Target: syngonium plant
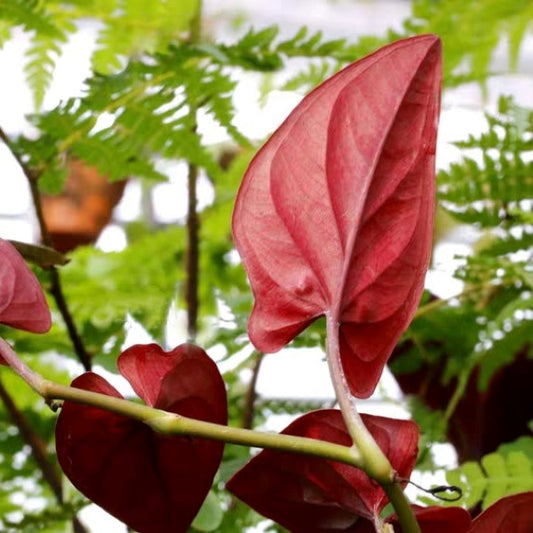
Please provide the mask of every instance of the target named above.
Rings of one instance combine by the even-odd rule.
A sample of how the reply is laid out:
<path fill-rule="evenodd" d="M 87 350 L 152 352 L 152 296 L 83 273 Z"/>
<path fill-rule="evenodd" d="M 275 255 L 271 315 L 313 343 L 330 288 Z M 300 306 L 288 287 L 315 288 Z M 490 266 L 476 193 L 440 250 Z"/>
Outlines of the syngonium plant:
<path fill-rule="evenodd" d="M 83 494 L 137 531 L 158 533 L 187 531 L 211 487 L 226 442 L 266 448 L 232 477 L 226 488 L 253 508 L 293 532 L 471 532 L 528 531 L 527 514 L 533 498 L 532 492 L 502 499 L 473 521 L 462 507 L 411 507 L 402 492 L 416 461 L 419 432 L 415 422 L 358 414 L 353 398 L 367 398 L 374 390 L 391 351 L 412 318 L 420 297 L 431 250 L 435 179 L 435 154 L 441 78 L 441 45 L 437 36 L 425 35 L 396 42 L 343 69 L 304 98 L 251 162 L 238 193 L 233 219 L 234 239 L 256 299 L 249 323 L 250 339 L 259 350 L 270 352 L 281 349 L 319 316 L 326 317 L 328 362 L 340 409 L 313 411 L 297 419 L 278 435 L 227 427 L 226 389 L 217 367 L 201 348 L 186 343 L 166 353 L 156 344 L 131 346 L 120 355 L 117 367 L 146 405 L 127 401 L 105 380 L 91 371 L 77 377 L 69 388 L 46 380 L 27 367 L 1 338 L 0 354 L 46 400 L 65 399 L 56 426 L 57 457 L 64 472 Z M 41 334 L 50 327 L 50 315 L 41 287 L 16 250 L 6 241 L 0 241 L 0 323 Z M 396 514 L 384 518 L 381 511 L 391 501 Z"/>

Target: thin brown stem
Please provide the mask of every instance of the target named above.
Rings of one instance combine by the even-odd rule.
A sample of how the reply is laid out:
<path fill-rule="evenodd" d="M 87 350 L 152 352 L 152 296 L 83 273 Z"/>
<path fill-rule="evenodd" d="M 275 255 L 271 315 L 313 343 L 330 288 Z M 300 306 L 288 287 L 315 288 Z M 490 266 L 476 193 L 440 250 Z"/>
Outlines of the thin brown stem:
<path fill-rule="evenodd" d="M 187 243 L 186 268 L 186 281 L 185 294 L 187 309 L 187 325 L 189 341 L 194 341 L 197 333 L 198 312 L 199 304 L 198 295 L 199 273 L 199 219 L 197 209 L 197 187 L 198 169 L 196 165 L 189 163 L 188 168 L 188 203 L 187 226 Z"/>
<path fill-rule="evenodd" d="M 30 446 L 34 459 L 42 473 L 44 479 L 48 484 L 57 500 L 61 504 L 63 503 L 62 484 L 59 472 L 54 464 L 49 460 L 46 449 L 46 444 L 38 434 L 33 429 L 31 425 L 24 415 L 18 408 L 9 393 L 0 378 L 0 398 L 4 404 L 12 422 L 18 429 L 23 440 Z"/>
<path fill-rule="evenodd" d="M 91 370 L 92 365 L 91 356 L 87 350 L 76 326 L 63 292 L 60 276 L 56 267 L 50 267 L 50 278 L 51 284 L 50 291 L 62 316 L 75 351 L 78 358 L 86 371 Z"/>
<path fill-rule="evenodd" d="M 242 428 L 251 429 L 253 425 L 253 421 L 255 413 L 255 401 L 257 396 L 256 391 L 256 387 L 260 369 L 264 357 L 264 353 L 257 353 L 252 370 L 252 376 L 246 392 L 245 402 L 242 421 Z"/>
<path fill-rule="evenodd" d="M 50 291 L 62 316 L 72 343 L 76 354 L 86 371 L 91 369 L 91 356 L 85 347 L 68 306 L 63 290 L 59 270 L 53 265 L 48 268 L 50 275 Z M 41 194 L 38 185 L 39 174 L 35 172 L 25 164 L 21 157 L 14 150 L 8 137 L 0 126 L 0 138 L 10 150 L 23 172 L 28 182 L 32 199 L 36 214 L 40 230 L 42 243 L 48 247 L 52 247 L 52 240 L 44 217 Z"/>
<path fill-rule="evenodd" d="M 48 457 L 46 444 L 40 436 L 34 431 L 32 426 L 23 413 L 16 405 L 0 378 L 0 399 L 4 404 L 7 412 L 13 424 L 17 427 L 23 440 L 29 445 L 34 459 L 43 476 L 44 481 L 49 485 L 58 503 L 62 505 L 64 501 L 61 475 L 55 464 Z M 72 519 L 72 525 L 75 533 L 85 533 L 88 531 L 75 515 Z"/>
<path fill-rule="evenodd" d="M 189 341 L 194 341 L 196 337 L 198 326 L 199 298 L 198 296 L 199 278 L 199 235 L 200 223 L 198 213 L 197 185 L 198 177 L 198 166 L 189 161 L 188 166 L 188 177 L 187 181 L 188 197 L 187 228 L 186 280 L 185 291 L 185 296 L 187 311 L 187 328 Z M 197 6 L 196 12 L 190 23 L 188 43 L 193 44 L 199 42 L 201 37 L 202 0 L 199 0 Z M 192 125 L 192 133 L 196 135 L 197 123 L 196 119 L 197 109 L 197 104 L 190 102 L 189 114 Z"/>

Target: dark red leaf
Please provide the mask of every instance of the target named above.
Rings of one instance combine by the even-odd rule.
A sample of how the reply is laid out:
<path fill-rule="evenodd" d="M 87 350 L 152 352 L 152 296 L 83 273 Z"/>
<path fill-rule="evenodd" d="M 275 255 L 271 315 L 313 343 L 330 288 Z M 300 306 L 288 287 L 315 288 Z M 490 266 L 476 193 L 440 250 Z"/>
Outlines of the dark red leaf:
<path fill-rule="evenodd" d="M 364 398 L 372 393 L 390 352 L 413 315 L 421 293 L 431 247 L 434 200 L 434 165 L 437 121 L 439 109 L 441 46 L 437 36 L 427 35 L 396 42 L 351 65 L 321 85 L 305 98 L 259 152 L 248 168 L 237 198 L 233 220 L 235 242 L 248 274 L 256 302 L 249 323 L 250 339 L 261 351 L 271 352 L 280 349 L 323 313 L 339 327 L 341 358 L 352 392 Z"/>
<path fill-rule="evenodd" d="M 318 458 L 264 449 L 228 481 L 227 488 L 242 500 L 260 513 L 274 520 L 294 532 L 321 532 L 336 531 L 340 532 L 357 531 L 352 529 L 361 517 L 373 521 L 388 501 L 380 486 L 359 469 L 343 464 Z M 398 420 L 368 415 L 362 415 L 365 424 L 389 459 L 392 465 L 401 477 L 408 478 L 416 461 L 419 432 L 415 422 Z M 323 410 L 309 413 L 297 419 L 284 430 L 284 434 L 303 436 L 349 446 L 352 442 L 345 425 L 340 410 Z"/>
<path fill-rule="evenodd" d="M 66 401 L 59 416 L 56 429 L 57 454 L 62 469 L 76 487 L 90 499 L 137 531 L 154 533 L 185 532 L 197 513 L 210 488 L 222 456 L 224 443 L 186 436 L 164 436 L 156 433 L 143 423 L 96 408 Z M 221 424 L 227 423 L 225 386 L 214 362 L 200 348 L 186 344 L 166 353 L 156 345 L 135 346 L 125 351 L 119 358 L 119 368 L 140 396 L 149 405 L 193 418 Z M 93 373 L 86 373 L 73 381 L 72 386 L 121 398 L 120 394 L 105 380 Z"/>
<path fill-rule="evenodd" d="M 470 515 L 466 510 L 459 507 L 440 507 L 436 506 L 428 507 L 412 506 L 422 533 L 467 533 L 470 531 L 471 519 Z M 386 522 L 394 524 L 395 532 L 401 533 L 404 531 L 399 524 L 396 515 L 386 519 Z"/>
<path fill-rule="evenodd" d="M 475 519 L 469 533 L 530 533 L 533 531 L 533 492 L 525 492 L 505 497 L 501 499 L 488 508 Z"/>
<path fill-rule="evenodd" d="M 51 326 L 51 315 L 42 289 L 34 274 L 30 270 L 17 250 L 7 241 L 0 239 L 0 323 L 16 328 L 36 333 L 43 333 L 49 330 Z"/>

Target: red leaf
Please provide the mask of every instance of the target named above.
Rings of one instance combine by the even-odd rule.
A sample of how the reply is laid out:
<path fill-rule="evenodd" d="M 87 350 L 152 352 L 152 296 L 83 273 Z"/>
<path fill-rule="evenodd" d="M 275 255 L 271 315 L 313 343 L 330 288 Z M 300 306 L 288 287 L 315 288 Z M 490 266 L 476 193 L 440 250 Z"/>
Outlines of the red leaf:
<path fill-rule="evenodd" d="M 38 281 L 26 264 L 19 252 L 7 241 L 0 239 L 0 323 L 15 328 L 37 333 L 43 333 L 49 330 L 51 326 L 51 315 L 42 289 Z"/>
<path fill-rule="evenodd" d="M 364 518 L 373 522 L 387 502 L 386 496 L 380 486 L 359 469 L 343 464 L 318 458 L 264 449 L 228 481 L 227 488 L 255 510 L 294 532 L 320 532 L 335 531 L 339 532 L 359 531 L 351 529 Z M 416 461 L 419 432 L 416 423 L 368 415 L 362 415 L 365 424 L 400 476 L 408 478 Z M 340 411 L 334 410 L 323 410 L 309 413 L 297 419 L 284 430 L 284 434 L 304 436 L 348 446 L 352 444 Z"/>
<path fill-rule="evenodd" d="M 488 508 L 474 520 L 469 533 L 531 533 L 533 530 L 533 492 L 527 492 L 505 497 L 501 499 Z"/>
<path fill-rule="evenodd" d="M 96 408 L 66 401 L 59 416 L 56 428 L 56 445 L 58 458 L 62 469 L 76 487 L 90 499 L 137 531 L 155 533 L 187 531 L 210 488 L 222 456 L 223 443 L 185 436 L 164 436 L 156 433 L 143 423 Z M 167 353 L 156 345 L 134 346 L 124 352 L 119 359 L 119 368 L 147 404 L 186 416 L 221 424 L 227 423 L 225 386 L 214 362 L 200 348 L 185 344 Z M 120 394 L 105 380 L 93 373 L 85 373 L 72 382 L 72 386 L 121 398 Z"/>
<path fill-rule="evenodd" d="M 427 35 L 396 42 L 351 65 L 321 85 L 305 98 L 259 152 L 248 168 L 237 198 L 233 220 L 235 242 L 248 274 L 256 302 L 249 323 L 250 339 L 260 350 L 268 352 L 279 350 L 319 316 L 324 314 L 339 327 L 341 358 L 352 392 L 363 398 L 371 394 L 392 349 L 414 313 L 421 293 L 431 247 L 434 198 L 434 165 L 440 82 L 441 46 L 437 36 Z"/>
<path fill-rule="evenodd" d="M 467 533 L 470 531 L 471 519 L 470 515 L 466 510 L 459 507 L 440 507 L 436 506 L 428 507 L 423 507 L 412 505 L 414 512 L 422 533 Z M 396 515 L 386 518 L 386 521 L 395 525 L 395 531 L 399 533 L 404 532 L 399 524 Z"/>

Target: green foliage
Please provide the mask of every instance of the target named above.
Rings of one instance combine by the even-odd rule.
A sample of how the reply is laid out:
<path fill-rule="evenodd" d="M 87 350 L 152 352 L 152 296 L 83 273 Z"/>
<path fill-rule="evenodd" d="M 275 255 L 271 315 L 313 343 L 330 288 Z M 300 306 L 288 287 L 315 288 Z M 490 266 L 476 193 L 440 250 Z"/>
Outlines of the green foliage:
<path fill-rule="evenodd" d="M 72 516 L 74 509 L 70 503 L 59 506 L 49 486 L 43 476 L 20 429 L 13 422 L 13 413 L 0 400 L 0 461 L 2 475 L 0 485 L 0 530 L 5 531 L 37 531 L 40 526 L 44 532 L 46 526 L 67 520 Z M 40 440 L 49 459 L 54 465 L 53 437 L 56 417 L 45 404 L 37 399 L 28 386 L 24 383 L 7 368 L 0 367 L 0 385 L 11 399 L 19 417 L 23 418 L 32 430 L 35 438 Z M 57 381 L 66 381 L 65 371 L 57 371 L 54 364 L 42 358 L 38 361 L 33 359 L 30 364 L 37 370 Z M 40 512 L 29 513 L 27 507 L 28 502 L 39 506 Z M 81 499 L 75 506 L 77 511 L 81 506 Z M 54 531 L 63 531 L 55 527 Z"/>
<path fill-rule="evenodd" d="M 66 42 L 70 34 L 74 33 L 80 20 L 91 19 L 97 21 L 100 27 L 97 45 L 92 58 L 94 71 L 109 74 L 120 70 L 128 59 L 163 50 L 170 41 L 181 38 L 187 31 L 198 8 L 198 0 L 171 0 L 155 3 L 148 0 L 92 0 L 88 2 L 77 0 L 52 0 L 45 3 L 34 0 L 8 0 L 0 5 L 0 18 L 9 21 L 13 26 L 20 25 L 27 32 L 33 33 L 32 44 L 26 53 L 27 60 L 26 71 L 28 84 L 33 88 L 36 108 L 40 107 L 45 93 L 50 84 L 57 57 L 61 51 L 61 45 Z"/>
<path fill-rule="evenodd" d="M 20 531 L 26 533 L 69 533 L 72 528 L 69 519 L 87 505 L 87 501 L 81 499 L 73 503 L 69 502 L 61 505 L 51 504 L 43 510 L 39 512 L 24 512 L 24 517 L 20 520 L 16 520 L 4 519 L 5 527 L 3 530 L 12 533 Z"/>
<path fill-rule="evenodd" d="M 163 49 L 169 41 L 180 38 L 180 35 L 187 31 L 198 8 L 198 0 L 173 0 L 155 3 L 150 0 L 98 0 L 87 10 L 79 11 L 77 16 L 83 16 L 83 12 L 105 23 L 100 32 L 97 42 L 97 49 L 93 56 L 93 68 L 96 73 L 111 73 L 121 69 L 128 58 L 136 57 L 149 53 L 153 53 Z"/>
<path fill-rule="evenodd" d="M 416 469 L 423 471 L 434 471 L 436 467 L 432 453 L 432 448 L 435 443 L 443 443 L 447 441 L 446 436 L 447 424 L 443 411 L 430 409 L 415 395 L 408 397 L 408 407 L 413 419 L 419 426 L 421 430 L 421 434 L 419 442 L 419 452 L 417 460 Z"/>
<path fill-rule="evenodd" d="M 533 8 L 529 0 L 514 0 L 507 2 L 496 0 L 479 1 L 475 0 L 448 0 L 444 1 L 422 0 L 414 0 L 412 16 L 405 24 L 406 30 L 414 34 L 427 33 L 435 33 L 444 37 L 445 52 L 444 76 L 447 84 L 454 85 L 473 80 L 484 81 L 491 74 L 490 65 L 495 50 L 503 38 L 509 41 L 509 63 L 512 68 L 516 68 L 522 43 L 531 27 L 533 19 Z"/>
<path fill-rule="evenodd" d="M 197 531 L 206 532 L 217 531 L 222 522 L 224 514 L 221 508 L 221 503 L 214 491 L 211 491 L 206 498 L 198 514 L 192 524 L 192 528 Z"/>
<path fill-rule="evenodd" d="M 533 490 L 533 463 L 530 457 L 521 451 L 512 450 L 505 455 L 498 453 L 492 453 L 484 456 L 479 463 L 473 462 L 467 462 L 463 464 L 456 470 L 447 472 L 446 477 L 448 484 L 460 487 L 464 493 L 462 502 L 468 509 L 480 503 L 483 510 L 504 496 L 517 493 Z"/>
<path fill-rule="evenodd" d="M 442 206 L 459 221 L 474 224 L 486 231 L 475 252 L 455 274 L 472 288 L 479 287 L 485 304 L 479 311 L 478 323 L 483 324 L 479 331 L 479 338 L 472 355 L 472 361 L 481 365 L 480 387 L 485 388 L 491 375 L 500 367 L 511 362 L 519 351 L 533 340 L 531 331 L 533 274 L 531 263 L 531 251 L 533 244 L 533 232 L 527 218 L 531 211 L 531 199 L 533 195 L 533 163 L 527 155 L 533 147 L 533 112 L 517 106 L 510 98 L 501 96 L 497 115 L 487 114 L 488 132 L 456 144 L 467 154 L 474 152 L 478 159 L 468 156 L 439 175 L 439 196 Z"/>
<path fill-rule="evenodd" d="M 357 40 L 331 39 L 302 27 L 292 36 L 281 40 L 277 27 L 249 29 L 232 43 L 215 41 L 197 31 L 198 0 L 49 0 L 8 0 L 0 3 L 0 44 L 6 42 L 16 25 L 31 37 L 23 66 L 38 109 L 43 100 L 63 45 L 83 20 L 96 21 L 98 32 L 85 92 L 31 118 L 37 132 L 10 140 L 10 146 L 38 180 L 40 190 L 55 195 L 63 189 L 69 156 L 97 167 L 111 182 L 127 177 L 141 182 L 145 201 L 157 184 L 168 179 L 165 162 L 179 162 L 207 177 L 214 192 L 214 201 L 200 213 L 199 343 L 220 354 L 228 390 L 230 425 L 241 426 L 250 401 L 250 376 L 260 356 L 250 348 L 245 328 L 252 304 L 248 283 L 234 252 L 230 229 L 233 202 L 245 169 L 256 151 L 256 140 L 246 138 L 234 125 L 236 106 L 234 92 L 238 79 L 248 72 L 264 81 L 263 88 L 307 92 L 340 68 L 388 42 L 417 33 L 437 32 L 445 47 L 445 87 L 472 80 L 486 81 L 493 52 L 502 38 L 508 38 L 510 67 L 516 66 L 522 42 L 531 31 L 533 12 L 530 2 L 414 0 L 413 13 L 399 32 L 361 36 Z M 465 282 L 464 294 L 454 302 L 437 302 L 428 295 L 390 367 L 398 376 L 424 369 L 446 386 L 461 382 L 479 366 L 479 387 L 485 388 L 496 371 L 513 362 L 518 353 L 530 356 L 533 344 L 531 322 L 533 275 L 531 268 L 533 171 L 530 154 L 533 148 L 533 113 L 502 97 L 497 114 L 487 115 L 488 132 L 458 144 L 465 159 L 439 175 L 439 203 L 458 221 L 479 227 L 485 234 L 456 276 Z M 183 223 L 161 228 L 146 211 L 126 227 L 128 246 L 121 252 L 105 253 L 90 246 L 69 253 L 70 263 L 59 270 L 72 318 L 94 363 L 116 372 L 116 358 L 125 340 L 127 316 L 136 320 L 156 342 L 165 343 L 170 308 L 185 308 L 187 230 Z M 15 510 L 24 520 L 8 525 L 13 530 L 63 531 L 85 502 L 76 496 L 59 506 L 19 432 L 0 403 L 0 518 Z M 469 506 L 481 500 L 485 506 L 498 497 L 531 486 L 531 445 L 521 439 L 476 463 L 467 463 L 449 477 L 465 488 Z M 194 531 L 245 531 L 263 519 L 224 491 L 224 482 L 250 458 L 250 450 L 229 444 L 209 498 L 192 526 Z M 55 324 L 47 335 L 37 336 L 1 327 L 0 332 L 43 375 L 65 384 L 70 378 L 55 362 L 78 358 L 54 299 L 49 297 Z M 55 415 L 11 374 L 2 369 L 1 378 L 11 396 L 51 453 Z M 431 445 L 445 440 L 445 417 L 413 397 L 409 407 L 424 431 L 418 468 L 432 469 Z M 325 406 L 320 402 L 277 401 L 258 397 L 253 405 L 255 425 L 264 423 L 272 414 L 296 414 Z M 293 348 L 324 347 L 324 327 L 320 319 L 293 342 Z M 197 124 L 205 115 L 224 130 L 227 140 L 223 145 L 208 145 Z M 16 490 L 43 500 L 44 510 L 32 514 L 12 497 Z M 50 288 L 50 272 L 36 271 L 45 288 Z M 280 531 L 277 525 L 268 525 L 268 531 Z"/>
<path fill-rule="evenodd" d="M 439 176 L 439 191 L 442 204 L 454 217 L 463 222 L 476 224 L 484 228 L 502 227 L 507 233 L 504 237 L 515 244 L 518 238 L 508 233 L 520 221 L 520 214 L 530 209 L 521 206 L 521 200 L 533 197 L 533 162 L 524 156 L 533 149 L 533 112 L 516 105 L 511 98 L 501 96 L 497 114 L 485 114 L 489 130 L 478 136 L 469 136 L 468 140 L 454 143 L 473 157 L 464 157 L 460 163 L 453 164 L 449 170 L 441 172 Z M 523 239 L 526 246 L 532 242 L 531 232 L 525 232 Z M 497 242 L 503 245 L 501 237 Z"/>
<path fill-rule="evenodd" d="M 28 83 L 34 91 L 34 99 L 37 109 L 41 106 L 45 93 L 51 82 L 56 60 L 61 53 L 61 47 L 67 40 L 69 35 L 75 31 L 76 27 L 69 19 L 67 10 L 62 10 L 54 13 L 44 7 L 43 3 L 36 0 L 9 0 L 0 4 L 0 18 L 10 22 L 14 26 L 20 26 L 27 32 L 32 33 L 31 44 L 26 53 L 27 61 L 25 68 Z"/>

